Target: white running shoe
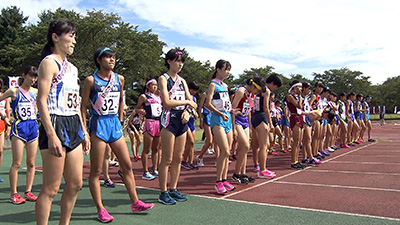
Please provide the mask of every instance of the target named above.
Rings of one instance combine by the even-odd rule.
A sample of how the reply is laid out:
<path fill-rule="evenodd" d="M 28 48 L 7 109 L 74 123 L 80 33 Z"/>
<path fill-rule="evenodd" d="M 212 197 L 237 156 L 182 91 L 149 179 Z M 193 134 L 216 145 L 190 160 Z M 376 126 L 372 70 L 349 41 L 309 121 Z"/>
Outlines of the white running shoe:
<path fill-rule="evenodd" d="M 203 158 L 201 158 L 197 157 L 197 166 L 200 167 L 204 167 Z"/>

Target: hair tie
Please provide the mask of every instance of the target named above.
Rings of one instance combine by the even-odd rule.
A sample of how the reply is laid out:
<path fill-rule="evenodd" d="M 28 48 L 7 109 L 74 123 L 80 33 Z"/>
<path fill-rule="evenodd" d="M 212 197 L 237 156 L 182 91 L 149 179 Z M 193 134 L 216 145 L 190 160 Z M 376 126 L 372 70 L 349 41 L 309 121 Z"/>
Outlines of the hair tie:
<path fill-rule="evenodd" d="M 106 48 L 102 49 L 97 57 L 98 58 L 100 58 L 103 53 L 108 50 L 109 51 L 113 51 L 108 47 L 104 47 Z"/>

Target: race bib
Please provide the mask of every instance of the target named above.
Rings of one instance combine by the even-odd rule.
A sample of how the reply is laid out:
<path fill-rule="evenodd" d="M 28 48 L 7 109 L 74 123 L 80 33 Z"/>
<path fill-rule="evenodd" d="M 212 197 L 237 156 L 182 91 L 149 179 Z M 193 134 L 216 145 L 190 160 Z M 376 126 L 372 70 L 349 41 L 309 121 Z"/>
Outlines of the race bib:
<path fill-rule="evenodd" d="M 171 100 L 180 101 L 182 101 L 186 99 L 185 96 L 185 91 L 181 90 L 182 91 L 177 91 L 173 92 L 172 97 L 171 95 Z M 181 106 L 174 107 L 173 109 L 176 110 L 183 110 L 185 109 L 185 105 L 181 105 Z"/>
<path fill-rule="evenodd" d="M 64 108 L 66 112 L 73 113 L 79 113 L 80 108 L 79 87 L 77 83 L 77 80 L 73 79 L 67 80 L 69 79 L 64 79 Z"/>
<path fill-rule="evenodd" d="M 110 92 L 104 100 L 103 104 L 102 105 L 99 110 L 101 114 L 101 115 L 116 114 L 118 113 L 120 97 L 120 92 Z"/>
<path fill-rule="evenodd" d="M 160 116 L 162 112 L 162 108 L 161 104 L 151 104 L 150 107 L 151 105 L 151 109 L 152 117 L 160 117 Z"/>
<path fill-rule="evenodd" d="M 6 112 L 6 101 L 4 100 L 2 101 L 0 101 L 0 110 L 4 115 Z"/>
<path fill-rule="evenodd" d="M 250 112 L 251 108 L 249 103 L 248 102 L 244 102 L 243 105 L 242 112 L 242 116 L 248 116 Z"/>
<path fill-rule="evenodd" d="M 21 118 L 21 120 L 34 120 L 37 118 L 36 115 L 36 111 L 32 104 L 29 102 L 19 102 L 18 105 L 18 114 Z"/>
<path fill-rule="evenodd" d="M 260 97 L 258 96 L 256 96 L 254 100 L 254 111 L 261 111 L 260 108 Z"/>
<path fill-rule="evenodd" d="M 222 101 L 222 105 L 223 109 L 222 110 L 226 112 L 230 112 L 232 108 L 229 96 L 229 93 L 227 92 L 219 92 L 221 103 Z"/>
<path fill-rule="evenodd" d="M 135 116 L 132 121 L 132 124 L 139 125 L 142 123 L 142 118 L 141 120 L 140 116 Z"/>

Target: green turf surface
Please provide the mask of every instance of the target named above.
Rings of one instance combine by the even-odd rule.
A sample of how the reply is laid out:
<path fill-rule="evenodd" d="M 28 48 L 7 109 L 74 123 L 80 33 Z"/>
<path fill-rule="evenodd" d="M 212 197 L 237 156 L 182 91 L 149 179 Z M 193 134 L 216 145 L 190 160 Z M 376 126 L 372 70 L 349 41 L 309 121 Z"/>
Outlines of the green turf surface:
<path fill-rule="evenodd" d="M 173 206 L 167 206 L 157 203 L 158 191 L 139 188 L 137 189 L 139 198 L 147 202 L 152 202 L 156 203 L 156 207 L 152 210 L 148 212 L 139 214 L 132 214 L 130 210 L 129 201 L 125 188 L 121 185 L 118 185 L 114 188 L 102 188 L 103 203 L 111 215 L 115 217 L 113 224 L 312 224 L 399 224 L 399 221 L 389 220 L 367 217 L 289 208 L 217 199 L 195 196 L 189 196 L 189 201 L 182 203 L 178 203 Z M 34 203 L 30 202 L 20 205 L 12 205 L 8 200 L 10 193 L 8 178 L 8 171 L 11 164 L 11 151 L 4 151 L 4 156 L 2 165 L 0 169 L 0 175 L 5 181 L 0 184 L 0 224 L 35 224 Z M 96 209 L 90 195 L 87 179 L 85 180 L 83 188 L 79 194 L 77 202 L 72 217 L 71 224 L 100 224 L 96 219 Z M 60 202 L 62 186 L 59 193 L 55 198 L 52 207 L 49 224 L 58 224 L 58 219 L 60 215 Z M 23 194 L 25 183 L 25 164 L 23 160 L 18 182 L 18 189 L 20 194 Z M 40 172 L 36 172 L 33 191 L 36 195 L 40 190 L 42 178 Z M 40 154 L 38 151 L 37 165 L 41 165 L 41 159 Z M 313 197 L 310 201 L 318 200 Z M 87 156 L 84 160 L 88 160 Z"/>

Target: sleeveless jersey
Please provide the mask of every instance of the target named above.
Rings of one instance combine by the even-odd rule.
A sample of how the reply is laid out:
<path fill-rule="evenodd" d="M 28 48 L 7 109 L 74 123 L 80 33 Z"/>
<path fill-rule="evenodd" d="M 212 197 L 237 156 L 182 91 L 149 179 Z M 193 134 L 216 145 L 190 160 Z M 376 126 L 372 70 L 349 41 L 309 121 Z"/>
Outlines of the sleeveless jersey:
<path fill-rule="evenodd" d="M 212 103 L 216 109 L 222 112 L 230 112 L 232 107 L 231 108 L 231 104 L 227 87 L 225 83 L 223 82 L 221 82 L 221 83 L 214 80 L 212 81 L 215 85 L 215 88 L 214 93 L 212 99 Z"/>
<path fill-rule="evenodd" d="M 178 100 L 176 101 L 184 100 L 186 99 L 185 90 L 183 83 L 183 79 L 178 75 L 175 81 L 166 73 L 165 73 L 161 76 L 164 76 L 167 80 L 167 90 L 169 95 L 169 99 L 172 100 Z M 180 105 L 182 106 L 178 106 L 171 109 L 177 111 L 182 111 L 185 109 L 185 105 Z M 167 109 L 166 107 L 163 108 Z"/>
<path fill-rule="evenodd" d="M 5 100 L 0 101 L 0 110 L 2 113 L 2 114 L 6 115 L 6 105 L 7 99 L 3 99 Z M 0 95 L 2 95 L 5 93 L 1 92 L 0 91 Z"/>
<path fill-rule="evenodd" d="M 349 100 L 347 100 L 349 103 L 349 107 L 348 112 L 350 115 L 354 115 L 354 105 L 353 101 Z"/>
<path fill-rule="evenodd" d="M 362 105 L 364 110 L 366 110 L 365 113 L 369 118 L 370 115 L 370 107 L 368 103 L 366 102 L 365 101 Z"/>
<path fill-rule="evenodd" d="M 286 101 L 287 102 L 287 106 L 290 113 L 290 114 L 294 114 L 301 115 L 302 111 L 302 110 L 296 107 L 293 103 Z M 296 96 L 292 94 L 291 95 L 298 101 L 301 96 Z"/>
<path fill-rule="evenodd" d="M 120 97 L 121 86 L 118 78 L 118 74 L 114 73 L 113 72 L 111 76 L 115 76 L 114 84 L 113 85 L 110 92 L 108 94 L 104 99 L 104 101 L 99 109 L 99 112 L 103 115 L 114 115 L 118 114 Z M 93 74 L 94 79 L 94 83 L 90 94 L 90 99 L 92 102 L 91 113 L 95 115 L 99 115 L 99 113 L 94 110 L 93 105 L 99 97 L 99 96 L 103 91 L 106 87 L 109 82 L 110 81 L 100 78 L 97 74 Z"/>
<path fill-rule="evenodd" d="M 62 80 L 58 84 L 51 88 L 47 99 L 47 102 L 49 114 L 53 114 L 57 115 L 66 116 L 76 115 L 79 114 L 80 106 L 79 90 L 78 77 L 77 71 L 71 63 L 67 62 L 68 64 L 68 68 Z M 61 71 L 62 63 L 58 59 L 51 55 L 49 55 L 45 58 L 51 57 L 58 65 Z"/>
<path fill-rule="evenodd" d="M 240 101 L 239 102 L 237 108 L 239 108 L 241 113 L 241 116 L 248 116 L 254 106 L 252 95 L 247 91 L 245 87 L 241 87 L 238 89 L 242 89 L 244 91 L 244 95 Z"/>
<path fill-rule="evenodd" d="M 262 92 L 261 92 L 257 94 L 254 99 L 254 106 L 253 110 L 254 114 L 262 112 L 263 114 L 264 112 L 264 105 L 263 107 L 264 101 L 264 95 L 263 97 Z"/>
<path fill-rule="evenodd" d="M 145 95 L 147 99 L 147 100 L 143 107 L 146 113 L 145 116 L 148 120 L 149 119 L 159 120 L 162 112 L 162 105 L 161 97 L 155 94 L 146 92 Z"/>
<path fill-rule="evenodd" d="M 33 104 L 18 90 L 17 94 L 15 99 L 10 102 L 10 104 L 13 114 L 14 118 L 17 120 L 23 121 L 28 120 L 35 120 L 37 119 L 37 115 L 36 104 Z M 37 89 L 31 87 L 28 93 L 36 103 Z"/>

